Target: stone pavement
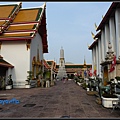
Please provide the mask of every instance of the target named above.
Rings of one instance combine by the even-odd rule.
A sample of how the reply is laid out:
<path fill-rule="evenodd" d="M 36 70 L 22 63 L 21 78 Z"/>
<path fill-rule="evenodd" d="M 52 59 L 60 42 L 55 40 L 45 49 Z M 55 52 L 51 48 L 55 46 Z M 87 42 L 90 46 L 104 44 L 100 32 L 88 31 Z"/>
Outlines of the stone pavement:
<path fill-rule="evenodd" d="M 18 104 L 12 103 L 1 105 L 0 103 L 0 117 L 1 119 L 8 118 L 33 118 L 35 119 L 40 118 L 38 119 L 45 118 L 59 118 L 57 119 L 64 118 L 80 118 L 90 119 L 93 118 L 100 118 L 98 119 L 105 118 L 115 118 L 120 119 L 120 112 L 119 108 L 117 111 L 117 109 L 111 113 L 112 109 L 105 108 L 101 105 L 98 105 L 95 101 L 96 97 L 94 96 L 87 95 L 85 90 L 80 86 L 79 86 L 72 80 L 70 81 L 66 81 L 66 84 L 61 81 L 56 81 L 56 85 L 53 86 L 48 88 L 40 88 L 42 87 L 27 89 L 14 89 L 10 90 L 0 91 L 0 100 L 10 100 L 14 98 L 20 101 L 20 103 Z"/>

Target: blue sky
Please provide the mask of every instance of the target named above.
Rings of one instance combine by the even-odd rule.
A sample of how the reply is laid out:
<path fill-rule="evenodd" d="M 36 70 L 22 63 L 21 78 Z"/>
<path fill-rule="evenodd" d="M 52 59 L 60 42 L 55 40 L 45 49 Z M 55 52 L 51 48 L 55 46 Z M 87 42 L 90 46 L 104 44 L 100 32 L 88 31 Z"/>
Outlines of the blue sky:
<path fill-rule="evenodd" d="M 83 64 L 84 60 L 84 56 L 87 64 L 91 64 L 92 62 L 92 55 L 91 50 L 88 50 L 88 45 L 91 45 L 94 40 L 93 39 L 91 34 L 91 30 L 95 35 L 96 33 L 94 24 L 96 23 L 98 27 L 102 19 L 102 15 L 104 16 L 109 8 L 112 2 L 46 2 L 46 11 L 47 29 L 48 49 L 49 53 L 44 53 L 44 58 L 47 60 L 55 60 L 58 65 L 60 56 L 60 50 L 62 46 L 64 50 L 65 63 L 66 62 L 71 62 L 75 64 Z M 40 6 L 44 4 L 44 2 L 22 2 L 22 8 L 33 7 L 35 7 Z M 0 2 L 0 4 L 5 4 L 12 3 L 14 2 Z"/>

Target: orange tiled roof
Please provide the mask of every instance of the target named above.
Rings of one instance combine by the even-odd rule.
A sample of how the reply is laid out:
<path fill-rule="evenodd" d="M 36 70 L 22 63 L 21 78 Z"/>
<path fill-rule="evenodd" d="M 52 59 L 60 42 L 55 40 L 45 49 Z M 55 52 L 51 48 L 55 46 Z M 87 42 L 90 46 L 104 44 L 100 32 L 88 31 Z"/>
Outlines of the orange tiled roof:
<path fill-rule="evenodd" d="M 21 7 L 22 3 L 21 2 L 18 4 L 4 5 L 0 5 L 0 41 L 7 40 L 21 40 L 32 39 L 35 35 L 37 31 L 40 35 L 41 35 L 43 44 L 43 52 L 46 53 L 48 52 L 47 37 L 44 36 L 48 33 L 44 33 L 46 32 L 46 24 L 46 20 L 42 20 L 45 19 L 46 19 L 45 14 L 46 5 L 44 4 L 43 6 L 36 8 L 22 9 Z M 45 32 L 41 32 L 41 30 L 43 31 L 45 31 Z M 39 28 L 40 30 L 38 30 Z"/>
<path fill-rule="evenodd" d="M 16 17 L 15 18 L 13 22 L 13 23 L 16 22 L 27 22 L 34 21 L 38 21 L 37 17 L 39 13 L 40 15 L 43 9 L 41 8 L 35 8 L 33 9 L 24 9 L 20 10 Z M 40 17 L 39 15 L 38 19 Z"/>
<path fill-rule="evenodd" d="M 0 5 L 0 18 L 9 18 L 9 17 L 17 6 L 19 5 L 16 4 L 14 5 Z"/>

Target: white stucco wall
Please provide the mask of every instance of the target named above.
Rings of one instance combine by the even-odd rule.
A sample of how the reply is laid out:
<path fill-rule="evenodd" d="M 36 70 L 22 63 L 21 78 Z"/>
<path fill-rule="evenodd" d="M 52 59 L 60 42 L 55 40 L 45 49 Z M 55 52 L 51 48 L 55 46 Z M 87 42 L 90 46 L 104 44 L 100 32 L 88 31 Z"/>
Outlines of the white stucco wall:
<path fill-rule="evenodd" d="M 6 41 L 2 42 L 1 50 L 1 54 L 3 57 L 3 59 L 10 63 L 14 66 L 14 68 L 10 70 L 9 68 L 7 72 L 6 72 L 8 77 L 9 74 L 12 74 L 12 79 L 15 87 L 18 88 L 16 87 L 21 88 L 19 87 L 24 88 L 26 83 L 28 83 L 24 80 L 26 80 L 28 75 L 27 71 L 33 70 L 32 69 L 32 62 L 33 56 L 36 56 L 37 58 L 37 48 L 39 48 L 39 52 L 40 60 L 44 59 L 43 58 L 43 54 L 42 41 L 41 36 L 37 33 L 36 35 L 31 41 L 30 49 L 27 50 L 26 43 L 23 39 L 23 41 Z"/>
<path fill-rule="evenodd" d="M 39 49 L 39 54 L 40 60 L 43 60 L 43 52 L 42 39 L 41 37 L 37 32 L 34 38 L 33 38 L 31 42 L 30 55 L 30 70 L 32 70 L 32 61 L 34 56 L 36 56 L 37 59 L 37 49 Z"/>
<path fill-rule="evenodd" d="M 8 75 L 11 74 L 12 74 L 12 78 L 14 83 L 19 82 L 25 82 L 25 81 L 27 78 L 27 72 L 25 71 L 29 70 L 30 64 L 29 66 L 30 53 L 26 46 L 25 41 L 4 41 L 3 43 L 2 41 L 1 54 L 2 55 L 4 60 L 5 60 L 14 66 L 15 67 L 11 70 L 12 71 L 8 70 Z"/>

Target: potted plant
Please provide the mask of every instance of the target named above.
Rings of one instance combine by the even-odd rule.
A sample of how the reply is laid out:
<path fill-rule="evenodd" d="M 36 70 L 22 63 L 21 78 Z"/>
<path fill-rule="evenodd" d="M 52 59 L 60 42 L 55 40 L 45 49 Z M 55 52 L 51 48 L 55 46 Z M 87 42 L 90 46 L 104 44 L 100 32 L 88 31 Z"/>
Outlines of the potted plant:
<path fill-rule="evenodd" d="M 29 83 L 25 84 L 26 89 L 27 88 L 31 88 L 30 80 L 32 80 L 32 71 L 27 71 L 28 74 L 26 82 L 27 81 Z"/>
<path fill-rule="evenodd" d="M 12 75 L 10 74 L 8 77 L 7 86 L 6 84 L 6 89 L 12 89 L 13 87 Z"/>
<path fill-rule="evenodd" d="M 96 89 L 97 85 L 96 84 L 97 82 L 94 77 L 89 77 L 87 89 L 87 94 L 90 95 L 95 95 L 97 93 Z"/>
<path fill-rule="evenodd" d="M 111 79 L 111 80 L 107 82 L 108 88 L 107 87 L 103 89 L 102 100 L 102 105 L 107 108 L 112 108 L 113 107 L 112 102 L 116 100 L 120 100 L 119 99 L 117 95 L 115 95 L 114 86 L 115 86 L 114 79 Z"/>
<path fill-rule="evenodd" d="M 102 104 L 102 100 L 101 96 L 102 92 L 101 89 L 102 79 L 103 78 L 99 77 L 99 73 L 96 77 L 96 84 L 97 92 L 99 93 L 96 94 L 97 98 L 96 99 L 96 103 L 101 105 Z"/>
<path fill-rule="evenodd" d="M 120 77 L 118 76 L 116 76 L 115 79 L 117 80 L 115 86 L 115 93 L 120 99 Z"/>

